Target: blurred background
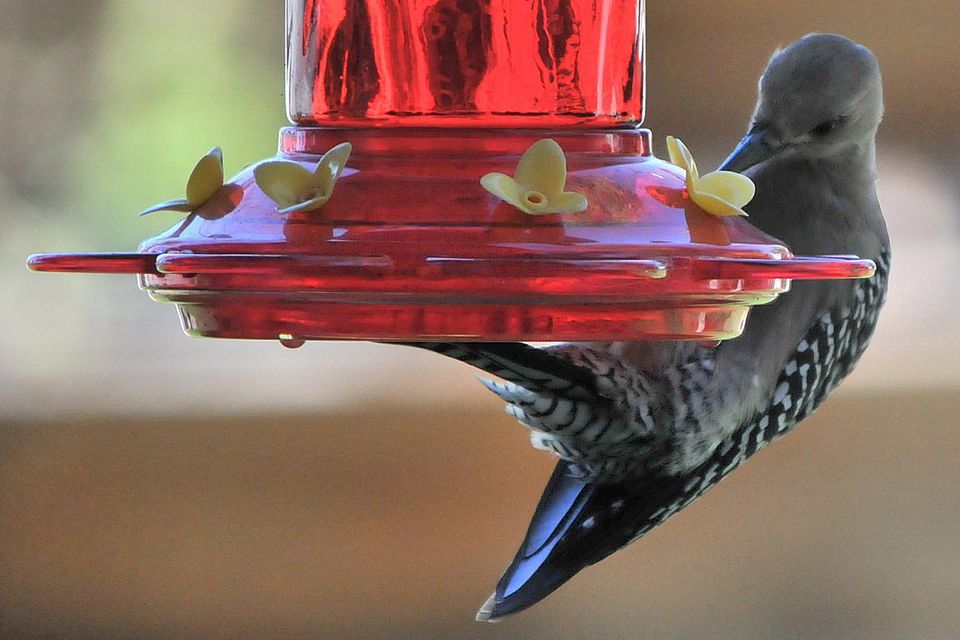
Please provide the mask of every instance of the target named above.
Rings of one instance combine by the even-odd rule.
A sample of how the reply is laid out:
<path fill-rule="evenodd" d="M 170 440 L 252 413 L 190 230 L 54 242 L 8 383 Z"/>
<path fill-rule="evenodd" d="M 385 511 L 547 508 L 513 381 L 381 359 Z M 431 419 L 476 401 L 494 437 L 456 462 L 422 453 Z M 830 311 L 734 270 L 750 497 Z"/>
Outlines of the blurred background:
<path fill-rule="evenodd" d="M 801 430 L 765 451 L 700 501 L 639 542 L 581 575 L 535 609 L 495 626 L 471 622 L 520 541 L 553 460 L 527 446 L 526 435 L 475 382 L 469 368 L 409 348 L 316 342 L 293 352 L 272 343 L 191 340 L 180 332 L 174 307 L 152 304 L 129 277 L 29 274 L 22 263 L 34 251 L 128 250 L 172 224 L 160 215 L 140 220 L 134 213 L 178 190 L 196 159 L 215 144 L 223 147 L 228 174 L 275 151 L 277 129 L 284 124 L 282 1 L 0 0 L 0 564 L 0 636 L 57 638 L 170 637 L 476 638 L 933 639 L 960 637 L 960 463 L 960 349 L 951 331 L 960 303 L 959 39 L 960 2 L 826 1 L 648 2 L 648 117 L 660 154 L 666 133 L 681 134 L 705 166 L 716 166 L 744 132 L 759 74 L 775 48 L 813 30 L 841 32 L 873 48 L 886 74 L 887 115 L 880 140 L 881 197 L 895 244 L 892 291 L 873 346 L 852 378 Z"/>

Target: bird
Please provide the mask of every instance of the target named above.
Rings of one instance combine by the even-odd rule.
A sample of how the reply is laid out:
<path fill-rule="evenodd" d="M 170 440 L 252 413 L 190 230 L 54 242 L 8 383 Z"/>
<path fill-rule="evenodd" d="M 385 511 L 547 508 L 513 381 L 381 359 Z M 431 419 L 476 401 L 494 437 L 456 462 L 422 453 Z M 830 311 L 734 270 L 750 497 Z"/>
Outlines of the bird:
<path fill-rule="evenodd" d="M 746 134 L 719 169 L 744 173 L 756 183 L 757 195 L 745 209 L 753 226 L 783 241 L 797 255 L 856 255 L 874 260 L 877 269 L 870 279 L 797 282 L 773 302 L 753 309 L 741 336 L 718 344 L 637 342 L 569 343 L 540 347 L 524 343 L 419 342 L 412 345 L 460 360 L 500 379 L 480 378 L 485 386 L 507 403 L 507 411 L 530 430 L 532 444 L 560 457 L 517 554 L 477 616 L 478 621 L 494 621 L 533 606 L 579 572 L 639 538 L 694 501 L 759 450 L 786 433 L 811 414 L 856 365 L 869 342 L 886 296 L 891 246 L 876 192 L 875 137 L 883 115 L 882 78 L 877 60 L 869 49 L 840 35 L 814 33 L 774 52 L 759 82 L 759 96 Z"/>

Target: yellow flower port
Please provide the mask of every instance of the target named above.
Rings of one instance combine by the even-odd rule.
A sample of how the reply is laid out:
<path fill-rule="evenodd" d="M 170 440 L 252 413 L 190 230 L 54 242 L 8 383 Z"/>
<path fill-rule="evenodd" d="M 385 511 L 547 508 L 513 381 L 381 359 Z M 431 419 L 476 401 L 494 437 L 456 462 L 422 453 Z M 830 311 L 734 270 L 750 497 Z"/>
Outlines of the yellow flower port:
<path fill-rule="evenodd" d="M 542 139 L 531 145 L 520 158 L 513 177 L 497 172 L 488 173 L 481 178 L 481 185 L 490 193 L 527 214 L 534 215 L 577 213 L 585 211 L 588 205 L 587 197 L 579 193 L 564 191 L 567 177 L 566 159 L 563 150 L 557 142 L 551 139 Z"/>
<path fill-rule="evenodd" d="M 186 198 L 167 201 L 151 206 L 140 213 L 141 216 L 160 211 L 168 211 L 191 212 L 196 211 L 216 195 L 224 185 L 224 174 L 222 150 L 218 147 L 214 147 L 198 161 L 191 174 L 186 187 Z"/>
<path fill-rule="evenodd" d="M 332 197 L 336 182 L 343 173 L 352 150 L 351 143 L 345 142 L 335 146 L 323 155 L 312 171 L 299 163 L 286 160 L 270 160 L 257 165 L 254 170 L 255 180 L 260 189 L 277 204 L 278 212 L 284 214 L 300 211 L 312 211 L 321 208 Z"/>
<path fill-rule="evenodd" d="M 669 135 L 666 139 L 671 162 L 686 171 L 686 187 L 691 200 L 707 212 L 717 217 L 736 216 L 748 216 L 742 208 L 753 199 L 756 189 L 754 183 L 746 176 L 728 171 L 715 171 L 701 177 L 692 154 L 682 141 Z"/>

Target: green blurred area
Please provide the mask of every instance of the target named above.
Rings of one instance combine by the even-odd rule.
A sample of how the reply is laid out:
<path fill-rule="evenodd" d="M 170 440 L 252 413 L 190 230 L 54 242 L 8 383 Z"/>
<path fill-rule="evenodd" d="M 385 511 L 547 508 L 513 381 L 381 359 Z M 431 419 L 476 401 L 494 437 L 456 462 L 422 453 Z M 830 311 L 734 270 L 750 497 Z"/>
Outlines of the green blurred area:
<path fill-rule="evenodd" d="M 176 218 L 161 215 L 142 221 L 135 214 L 138 207 L 181 196 L 191 167 L 212 145 L 224 148 L 225 170 L 229 176 L 245 165 L 275 152 L 278 128 L 284 124 L 281 13 L 278 8 L 252 26 L 250 20 L 255 3 L 216 0 L 204 3 L 200 11 L 195 2 L 171 0 L 163 2 L 113 2 L 106 12 L 93 82 L 95 92 L 110 99 L 99 101 L 76 145 L 71 185 L 81 209 L 72 213 L 83 217 L 104 241 L 128 247 L 170 225 Z"/>

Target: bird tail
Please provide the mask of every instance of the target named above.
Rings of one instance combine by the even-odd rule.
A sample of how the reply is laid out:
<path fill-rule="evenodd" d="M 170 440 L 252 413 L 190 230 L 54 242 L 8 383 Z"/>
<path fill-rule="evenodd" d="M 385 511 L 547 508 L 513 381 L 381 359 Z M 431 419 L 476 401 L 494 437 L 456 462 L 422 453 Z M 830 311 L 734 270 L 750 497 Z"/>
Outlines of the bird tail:
<path fill-rule="evenodd" d="M 532 606 L 553 592 L 582 569 L 603 559 L 656 527 L 709 489 L 738 464 L 733 447 L 730 452 L 719 454 L 693 472 L 677 476 L 649 475 L 612 483 L 590 482 L 577 476 L 570 463 L 562 461 L 558 464 L 539 503 L 520 549 L 500 580 L 494 593 L 476 616 L 479 621 L 494 621 Z"/>
<path fill-rule="evenodd" d="M 587 508 L 597 486 L 571 474 L 568 463 L 561 461 L 557 466 L 540 500 L 520 549 L 498 583 L 494 593 L 477 614 L 477 621 L 494 621 L 532 606 L 553 592 L 582 568 L 583 564 L 566 562 L 564 556 L 555 553 L 572 528 L 579 526 L 589 517 Z"/>

